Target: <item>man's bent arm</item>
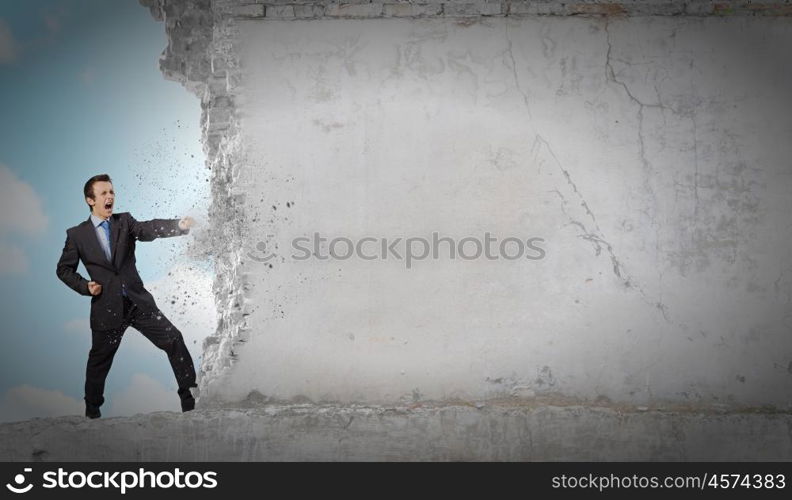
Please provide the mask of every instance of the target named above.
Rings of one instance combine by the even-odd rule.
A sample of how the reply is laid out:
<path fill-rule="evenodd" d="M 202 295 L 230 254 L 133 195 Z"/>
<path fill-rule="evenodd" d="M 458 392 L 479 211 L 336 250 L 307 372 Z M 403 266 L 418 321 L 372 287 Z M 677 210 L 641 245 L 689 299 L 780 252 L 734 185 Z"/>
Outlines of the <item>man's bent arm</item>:
<path fill-rule="evenodd" d="M 88 281 L 76 272 L 79 261 L 79 253 L 76 246 L 69 236 L 67 231 L 67 236 L 62 254 L 58 262 L 56 272 L 58 278 L 71 288 L 82 295 L 92 296 L 88 289 Z"/>
<path fill-rule="evenodd" d="M 182 230 L 179 226 L 179 219 L 154 219 L 147 221 L 138 221 L 130 214 L 128 214 L 129 221 L 130 233 L 135 238 L 141 241 L 151 241 L 157 238 L 162 238 L 183 235 L 189 233 L 189 229 Z"/>

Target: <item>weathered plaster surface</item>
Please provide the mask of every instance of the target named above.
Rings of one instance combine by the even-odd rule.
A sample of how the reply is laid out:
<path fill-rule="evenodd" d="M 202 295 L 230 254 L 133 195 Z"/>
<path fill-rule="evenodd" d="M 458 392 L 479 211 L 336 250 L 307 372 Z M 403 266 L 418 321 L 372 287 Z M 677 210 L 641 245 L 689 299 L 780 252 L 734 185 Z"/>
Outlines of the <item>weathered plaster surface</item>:
<path fill-rule="evenodd" d="M 251 3 L 217 2 L 146 2 L 166 23 L 171 42 L 162 63 L 165 75 L 181 80 L 202 98 L 205 148 L 213 180 L 213 235 L 205 248 L 218 260 L 215 294 L 222 320 L 204 347 L 201 405 L 230 404 L 260 393 L 276 399 L 379 401 L 548 395 L 639 404 L 667 404 L 788 407 L 792 380 L 792 266 L 790 246 L 792 123 L 788 114 L 792 36 L 787 3 L 646 2 L 612 3 L 503 2 L 398 4 Z M 332 236 L 428 236 L 435 230 L 456 238 L 491 231 L 500 235 L 546 238 L 546 259 L 522 262 L 420 262 L 408 271 L 397 261 L 293 262 L 287 255 L 290 238 L 319 231 Z M 279 247 L 273 268 L 249 258 Z"/>

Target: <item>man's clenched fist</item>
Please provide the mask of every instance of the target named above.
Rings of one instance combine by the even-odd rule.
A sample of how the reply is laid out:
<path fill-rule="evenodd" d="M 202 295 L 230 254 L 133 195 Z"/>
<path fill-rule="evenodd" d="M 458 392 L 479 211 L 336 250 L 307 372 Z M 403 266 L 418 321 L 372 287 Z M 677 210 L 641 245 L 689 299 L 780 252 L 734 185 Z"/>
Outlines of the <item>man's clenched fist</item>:
<path fill-rule="evenodd" d="M 88 289 L 90 294 L 94 296 L 99 295 L 102 291 L 102 285 L 97 283 L 93 281 L 89 281 L 91 282 L 88 282 Z"/>
<path fill-rule="evenodd" d="M 192 217 L 188 216 L 186 216 L 179 221 L 178 225 L 181 230 L 186 230 L 195 225 L 195 221 Z"/>

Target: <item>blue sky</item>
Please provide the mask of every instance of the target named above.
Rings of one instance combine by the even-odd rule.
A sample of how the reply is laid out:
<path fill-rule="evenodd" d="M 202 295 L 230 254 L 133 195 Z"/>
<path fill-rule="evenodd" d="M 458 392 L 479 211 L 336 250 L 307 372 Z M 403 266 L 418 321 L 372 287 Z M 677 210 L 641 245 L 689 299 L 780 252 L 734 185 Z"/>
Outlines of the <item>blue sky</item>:
<path fill-rule="evenodd" d="M 117 196 L 117 212 L 130 211 L 138 220 L 195 216 L 201 225 L 208 203 L 209 183 L 200 142 L 200 101 L 178 83 L 166 80 L 159 71 L 158 60 L 166 44 L 163 24 L 155 21 L 136 0 L 101 1 L 97 0 L 27 0 L 0 3 L 0 173 L 3 185 L 0 227 L 0 282 L 3 347 L 0 352 L 0 420 L 82 412 L 84 373 L 91 334 L 87 324 L 91 300 L 72 291 L 56 278 L 55 267 L 64 244 L 66 229 L 85 220 L 89 214 L 81 192 L 85 180 L 96 173 L 110 173 Z M 194 324 L 187 323 L 195 304 L 180 307 L 179 299 L 189 291 L 200 297 L 204 309 L 210 293 L 211 264 L 187 260 L 182 254 L 191 235 L 137 245 L 138 270 L 161 308 L 184 334 L 197 365 L 200 361 L 200 342 L 214 319 L 206 316 Z M 172 373 L 165 355 L 130 327 L 116 357 L 107 382 L 105 416 L 179 407 Z M 78 272 L 89 278 L 82 264 Z M 186 278 L 174 284 L 173 276 Z"/>

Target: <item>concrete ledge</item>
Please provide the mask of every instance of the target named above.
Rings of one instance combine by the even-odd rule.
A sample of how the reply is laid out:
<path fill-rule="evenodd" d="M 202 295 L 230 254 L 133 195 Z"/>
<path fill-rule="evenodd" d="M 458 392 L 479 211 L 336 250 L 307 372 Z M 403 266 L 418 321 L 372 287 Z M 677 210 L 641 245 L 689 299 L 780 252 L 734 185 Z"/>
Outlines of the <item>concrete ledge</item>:
<path fill-rule="evenodd" d="M 587 0 L 560 1 L 556 0 L 387 0 L 383 1 L 361 0 L 254 0 L 220 0 L 215 3 L 221 13 L 239 18 L 265 18 L 284 19 L 326 17 L 331 18 L 426 17 L 451 17 L 512 16 L 530 15 L 535 16 L 607 16 L 620 17 L 643 16 L 748 16 L 761 15 L 781 17 L 792 15 L 792 7 L 787 0 L 642 0 L 635 1 Z M 156 8 L 151 6 L 156 0 L 140 0 L 144 5 L 149 6 L 156 17 Z M 310 9 L 310 15 L 298 14 L 298 10 Z"/>
<path fill-rule="evenodd" d="M 11 461 L 400 461 L 408 460 L 523 461 L 651 461 L 792 460 L 792 417 L 789 413 L 644 411 L 574 406 L 467 405 L 423 406 L 345 406 L 308 404 L 304 405 L 269 405 L 253 408 L 195 410 L 186 414 L 167 412 L 94 420 L 78 416 L 40 419 L 0 425 L 0 460 Z"/>

